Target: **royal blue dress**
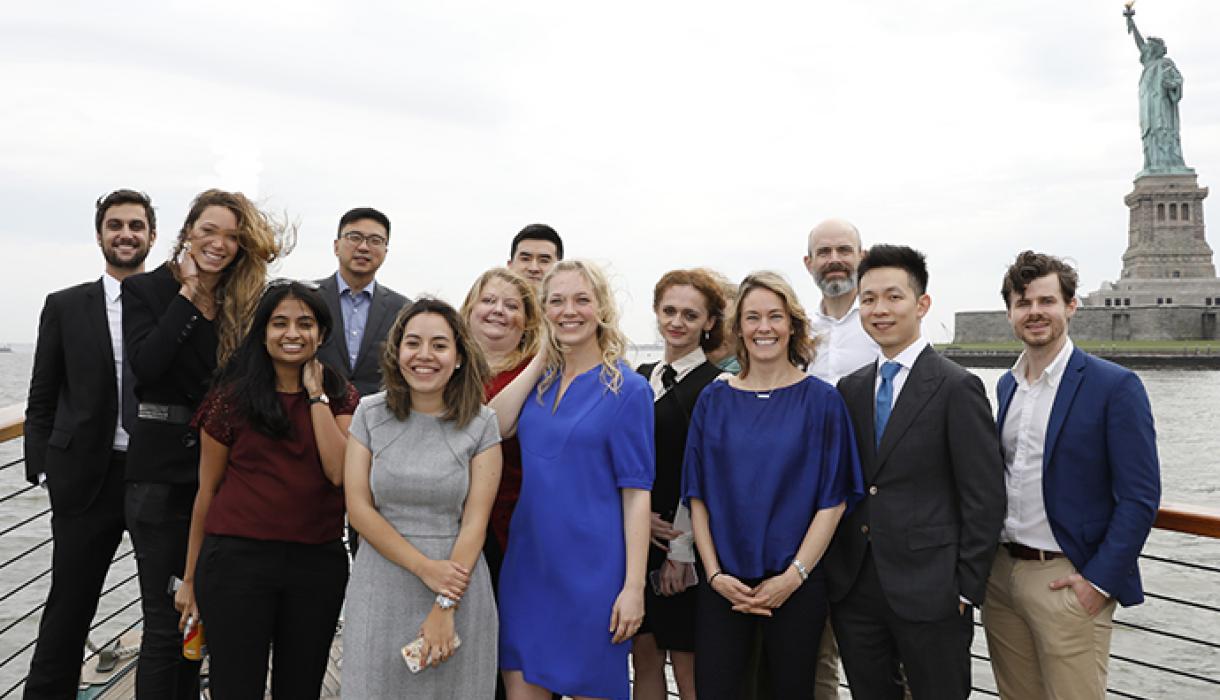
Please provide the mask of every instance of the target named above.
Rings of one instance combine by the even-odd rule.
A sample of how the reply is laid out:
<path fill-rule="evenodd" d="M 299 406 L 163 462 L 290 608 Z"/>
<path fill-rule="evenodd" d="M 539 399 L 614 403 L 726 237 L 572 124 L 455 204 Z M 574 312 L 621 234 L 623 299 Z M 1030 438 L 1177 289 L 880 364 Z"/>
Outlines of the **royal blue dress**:
<path fill-rule="evenodd" d="M 554 411 L 559 380 L 547 389 L 540 404 L 534 391 L 524 404 L 518 424 L 523 474 L 520 498 L 513 515 L 500 580 L 500 665 L 503 670 L 521 670 L 526 681 L 563 694 L 628 700 L 628 642 L 612 645 L 609 627 L 613 605 L 624 583 L 626 560 L 621 488 L 651 489 L 655 469 L 652 392 L 646 380 L 621 362 L 622 384 L 617 394 L 608 390 L 600 379 L 601 365 L 575 377 Z"/>
<path fill-rule="evenodd" d="M 683 468 L 683 497 L 702 499 L 709 513 L 709 526 L 722 570 L 740 579 L 760 579 L 788 569 L 817 511 L 847 502 L 849 508 L 863 496 L 863 480 L 851 422 L 843 399 L 835 388 L 814 377 L 807 377 L 793 385 L 765 392 L 735 389 L 724 381 L 714 381 L 701 392 L 692 415 Z"/>

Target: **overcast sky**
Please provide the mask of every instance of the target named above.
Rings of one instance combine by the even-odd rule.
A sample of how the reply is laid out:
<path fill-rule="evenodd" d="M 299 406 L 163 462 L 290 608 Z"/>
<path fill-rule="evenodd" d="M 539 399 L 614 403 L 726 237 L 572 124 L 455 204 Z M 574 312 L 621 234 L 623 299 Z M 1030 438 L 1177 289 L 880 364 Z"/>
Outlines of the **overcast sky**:
<path fill-rule="evenodd" d="M 924 332 L 935 341 L 949 339 L 955 310 L 999 308 L 999 275 L 1018 250 L 1034 248 L 1076 259 L 1085 292 L 1118 275 L 1128 227 L 1123 199 L 1142 164 L 1137 112 L 1138 54 L 1124 27 L 1120 0 L 989 2 L 975 0 L 757 3 L 671 2 L 456 2 L 434 3 L 231 0 L 100 3 L 90 1 L 4 4 L 0 35 L 0 234 L 4 264 L 0 341 L 32 342 L 45 293 L 100 275 L 102 264 L 92 227 L 95 199 L 118 186 L 146 190 L 157 205 L 161 233 L 148 267 L 163 262 L 193 195 L 209 186 L 241 190 L 300 223 L 300 243 L 276 274 L 314 278 L 334 271 L 332 241 L 338 217 L 351 206 L 373 205 L 391 216 L 394 236 L 379 280 L 408 295 L 436 294 L 457 304 L 478 272 L 505 261 L 511 236 L 530 221 L 549 222 L 563 234 L 569 257 L 588 257 L 609 267 L 633 340 L 652 342 L 651 286 L 669 268 L 705 265 L 736 278 L 765 267 L 786 274 L 808 305 L 820 299 L 801 263 L 807 231 L 822 218 L 841 215 L 857 223 L 867 242 L 907 243 L 929 254 L 933 307 Z M 1142 33 L 1163 37 L 1186 82 L 1181 110 L 1184 156 L 1205 186 L 1220 184 L 1220 5 L 1212 0 L 1142 0 L 1135 5 Z"/>

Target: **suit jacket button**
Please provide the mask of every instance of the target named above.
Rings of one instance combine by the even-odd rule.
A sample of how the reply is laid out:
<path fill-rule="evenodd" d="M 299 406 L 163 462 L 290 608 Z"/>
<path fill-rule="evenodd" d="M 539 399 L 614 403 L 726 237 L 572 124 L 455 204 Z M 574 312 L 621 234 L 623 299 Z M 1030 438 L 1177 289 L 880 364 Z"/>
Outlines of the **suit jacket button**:
<path fill-rule="evenodd" d="M 868 491 L 869 495 L 873 495 L 875 496 L 878 492 L 878 488 L 874 485 L 869 487 Z"/>
<path fill-rule="evenodd" d="M 869 532 L 869 527 L 866 523 L 866 525 L 862 525 L 860 529 L 862 533 L 863 534 L 867 535 Z"/>

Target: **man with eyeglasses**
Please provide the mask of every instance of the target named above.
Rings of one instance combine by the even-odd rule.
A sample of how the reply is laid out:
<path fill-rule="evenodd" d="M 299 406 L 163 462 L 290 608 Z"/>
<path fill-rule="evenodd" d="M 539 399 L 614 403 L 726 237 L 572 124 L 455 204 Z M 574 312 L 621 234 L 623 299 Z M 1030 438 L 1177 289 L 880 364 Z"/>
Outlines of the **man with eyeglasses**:
<path fill-rule="evenodd" d="M 156 237 L 156 217 L 148 195 L 123 188 L 97 200 L 95 215 L 96 240 L 106 263 L 103 277 L 49 294 L 41 315 L 26 412 L 24 450 L 27 479 L 33 484 L 44 483 L 50 493 L 53 549 L 50 587 L 23 697 L 76 699 L 85 642 L 108 571 L 124 532 L 124 479 L 128 433 L 135 416 L 134 380 L 125 363 L 122 330 L 121 280 L 143 271 L 145 260 Z"/>
<path fill-rule="evenodd" d="M 363 207 L 350 210 L 341 217 L 333 250 L 340 264 L 337 273 L 317 281 L 335 319 L 335 330 L 319 351 L 320 358 L 345 375 L 363 396 L 379 391 L 381 387 L 379 360 L 383 343 L 398 312 L 409 300 L 374 279 L 386 256 L 390 235 L 390 222 L 387 216 L 374 208 Z"/>

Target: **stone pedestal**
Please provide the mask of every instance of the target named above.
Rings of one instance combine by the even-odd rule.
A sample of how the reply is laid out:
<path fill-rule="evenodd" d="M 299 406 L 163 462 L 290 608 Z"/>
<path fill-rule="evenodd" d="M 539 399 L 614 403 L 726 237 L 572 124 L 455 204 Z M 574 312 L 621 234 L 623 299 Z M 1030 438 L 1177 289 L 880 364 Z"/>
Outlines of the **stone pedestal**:
<path fill-rule="evenodd" d="M 1166 174 L 1162 175 L 1142 175 L 1135 180 L 1133 191 L 1123 199 L 1130 210 L 1128 246 L 1122 258 L 1123 264 L 1120 280 L 1149 279 L 1163 280 L 1180 279 L 1212 279 L 1216 277 L 1212 250 L 1206 242 L 1202 202 L 1209 192 L 1207 188 L 1198 186 L 1196 174 Z"/>

